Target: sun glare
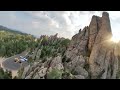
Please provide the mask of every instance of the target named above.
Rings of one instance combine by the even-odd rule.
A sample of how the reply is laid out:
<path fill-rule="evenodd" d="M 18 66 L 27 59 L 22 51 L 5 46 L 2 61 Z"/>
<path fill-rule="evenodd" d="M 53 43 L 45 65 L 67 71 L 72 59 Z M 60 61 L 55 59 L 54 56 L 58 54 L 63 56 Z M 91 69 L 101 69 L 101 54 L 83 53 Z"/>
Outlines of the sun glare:
<path fill-rule="evenodd" d="M 111 42 L 112 41 L 116 43 L 118 43 L 120 41 L 120 37 L 114 36 L 111 38 Z"/>

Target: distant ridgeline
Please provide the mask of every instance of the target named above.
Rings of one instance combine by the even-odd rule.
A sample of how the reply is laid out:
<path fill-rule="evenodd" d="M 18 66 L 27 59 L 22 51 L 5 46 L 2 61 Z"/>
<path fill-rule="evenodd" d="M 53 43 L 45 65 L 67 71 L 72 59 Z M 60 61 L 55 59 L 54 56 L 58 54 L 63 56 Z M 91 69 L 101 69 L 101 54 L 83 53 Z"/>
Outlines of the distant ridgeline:
<path fill-rule="evenodd" d="M 36 40 L 36 38 L 29 34 L 23 33 L 22 32 L 13 30 L 0 25 L 0 56 L 5 57 L 9 57 L 20 53 L 26 50 L 27 49 L 31 48 L 31 47 L 35 48 L 34 47 L 36 44 L 35 38 Z"/>
<path fill-rule="evenodd" d="M 5 27 L 1 25 L 0 26 L 0 31 L 4 31 L 2 30 L 7 31 L 13 33 L 21 34 L 26 35 L 28 34 L 26 33 L 25 33 L 18 31 Z"/>

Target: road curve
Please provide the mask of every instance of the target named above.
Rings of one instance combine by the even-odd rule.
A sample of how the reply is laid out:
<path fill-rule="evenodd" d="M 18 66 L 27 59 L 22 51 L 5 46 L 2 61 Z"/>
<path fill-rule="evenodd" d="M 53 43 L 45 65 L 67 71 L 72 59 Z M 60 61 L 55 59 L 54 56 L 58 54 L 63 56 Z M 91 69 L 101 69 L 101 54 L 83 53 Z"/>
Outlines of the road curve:
<path fill-rule="evenodd" d="M 8 58 L 2 62 L 2 66 L 3 68 L 11 71 L 15 70 L 19 70 L 21 68 L 21 64 L 19 63 L 15 63 L 14 60 L 15 58 L 19 58 L 20 56 L 24 56 L 29 53 L 25 51 L 23 53 L 13 56 L 9 58 Z M 25 67 L 29 64 L 27 62 L 22 62 L 22 67 Z"/>

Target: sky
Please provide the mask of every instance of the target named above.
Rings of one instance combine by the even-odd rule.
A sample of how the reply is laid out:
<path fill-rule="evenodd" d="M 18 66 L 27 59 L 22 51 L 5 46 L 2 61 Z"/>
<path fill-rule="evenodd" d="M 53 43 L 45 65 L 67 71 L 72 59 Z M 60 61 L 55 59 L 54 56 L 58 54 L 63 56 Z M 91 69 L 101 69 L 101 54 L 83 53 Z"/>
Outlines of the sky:
<path fill-rule="evenodd" d="M 70 38 L 77 33 L 78 33 L 79 29 L 83 29 L 86 26 L 88 26 L 93 15 L 102 16 L 102 11 L 0 11 L 0 25 L 2 25 L 12 29 L 14 29 L 27 33 L 34 35 L 38 37 L 41 35 L 53 35 L 57 33 L 58 33 L 58 36 L 61 37 Z M 106 11 L 109 13 L 113 35 L 117 37 L 117 36 L 120 37 L 120 24 L 120 11 Z"/>

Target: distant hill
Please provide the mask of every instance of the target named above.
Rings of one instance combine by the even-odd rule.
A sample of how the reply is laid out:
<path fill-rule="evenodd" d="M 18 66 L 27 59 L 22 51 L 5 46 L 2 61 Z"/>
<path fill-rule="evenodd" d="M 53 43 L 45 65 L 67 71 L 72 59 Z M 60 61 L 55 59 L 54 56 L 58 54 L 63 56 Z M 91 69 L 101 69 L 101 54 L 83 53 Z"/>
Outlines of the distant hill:
<path fill-rule="evenodd" d="M 11 29 L 4 26 L 0 25 L 0 32 L 1 30 L 4 31 L 2 30 L 14 33 L 27 35 L 27 33 L 23 33 L 23 32 Z"/>
<path fill-rule="evenodd" d="M 35 40 L 36 38 L 32 36 L 34 35 L 24 33 L 22 32 L 13 30 L 8 28 L 1 25 L 0 26 L 0 57 L 9 57 L 13 56 L 17 54 L 19 54 L 26 50 L 27 49 L 31 48 L 32 46 L 32 48 L 35 47 L 37 42 Z"/>

